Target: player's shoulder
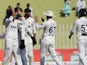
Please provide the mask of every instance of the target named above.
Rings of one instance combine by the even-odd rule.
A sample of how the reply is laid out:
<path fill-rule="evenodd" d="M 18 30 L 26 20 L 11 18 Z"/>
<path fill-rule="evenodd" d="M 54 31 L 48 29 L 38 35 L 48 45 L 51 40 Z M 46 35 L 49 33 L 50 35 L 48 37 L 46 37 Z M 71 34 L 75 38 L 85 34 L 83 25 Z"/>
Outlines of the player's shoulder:
<path fill-rule="evenodd" d="M 22 21 L 17 19 L 14 19 L 14 23 L 17 24 L 22 24 Z"/>
<path fill-rule="evenodd" d="M 33 22 L 35 22 L 35 21 L 33 17 L 29 17 L 28 19 Z"/>
<path fill-rule="evenodd" d="M 44 25 L 49 23 L 46 21 L 45 21 L 41 23 L 44 24 Z"/>
<path fill-rule="evenodd" d="M 52 24 L 56 25 L 56 21 L 52 19 L 51 23 L 52 21 Z"/>
<path fill-rule="evenodd" d="M 87 18 L 86 17 L 82 17 L 78 19 L 77 18 L 77 22 L 87 21 Z"/>
<path fill-rule="evenodd" d="M 82 17 L 80 18 L 76 20 L 75 19 L 75 24 L 79 25 L 80 24 L 85 23 L 82 21 L 87 21 L 87 19 L 84 17 Z"/>
<path fill-rule="evenodd" d="M 50 20 L 49 19 L 47 23 L 48 25 L 52 25 L 56 26 L 57 25 L 55 20 L 51 19 Z"/>
<path fill-rule="evenodd" d="M 29 19 L 34 20 L 34 18 L 33 17 L 29 17 Z"/>
<path fill-rule="evenodd" d="M 80 23 L 81 19 L 80 18 L 75 20 L 75 24 L 76 24 Z"/>
<path fill-rule="evenodd" d="M 17 22 L 23 22 L 21 20 L 15 19 L 13 20 Z"/>

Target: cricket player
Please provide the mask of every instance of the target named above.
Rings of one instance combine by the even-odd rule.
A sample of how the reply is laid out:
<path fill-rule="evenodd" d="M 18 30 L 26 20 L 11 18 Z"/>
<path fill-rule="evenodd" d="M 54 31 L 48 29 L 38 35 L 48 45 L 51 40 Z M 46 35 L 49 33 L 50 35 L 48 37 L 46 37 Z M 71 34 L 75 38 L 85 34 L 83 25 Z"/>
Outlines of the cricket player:
<path fill-rule="evenodd" d="M 20 52 L 18 41 L 18 29 L 17 22 L 21 22 L 19 20 L 15 19 L 12 21 L 11 21 L 6 30 L 5 41 L 5 55 L 3 65 L 9 65 L 10 63 L 11 54 L 14 54 L 17 65 L 23 65 L 22 62 Z"/>
<path fill-rule="evenodd" d="M 80 15 L 79 16 L 80 18 L 76 20 L 74 24 L 70 34 L 69 36 L 70 40 L 72 36 L 76 31 L 77 35 L 77 40 L 78 38 L 77 44 L 79 53 L 80 61 L 81 63 L 82 61 L 82 65 L 87 65 L 87 60 L 85 54 L 85 47 L 87 44 L 87 23 L 86 14 L 86 10 L 85 9 L 81 9 L 79 12 Z M 81 64 L 80 63 L 80 65 L 81 65 Z"/>
<path fill-rule="evenodd" d="M 25 25 L 28 27 L 26 27 L 28 31 L 25 33 L 27 33 L 26 36 L 26 42 L 27 46 L 26 47 L 28 50 L 27 54 L 29 58 L 29 61 L 30 65 L 33 65 L 34 60 L 33 53 L 33 45 L 37 44 L 36 43 L 36 39 L 35 38 L 36 34 L 35 21 L 31 16 L 31 10 L 26 10 L 25 13 Z"/>
<path fill-rule="evenodd" d="M 26 38 L 26 36 L 27 32 L 26 34 L 27 29 L 27 25 L 26 27 L 24 20 L 25 22 L 25 19 L 22 14 L 24 13 L 19 9 L 17 10 L 16 19 L 20 21 L 21 22 L 17 22 L 18 28 L 18 41 L 19 43 L 20 53 L 23 65 L 29 65 L 29 60 L 27 55 L 27 51 L 30 49 L 27 49 Z M 26 29 L 25 30 L 25 28 L 26 28 Z M 13 62 L 14 64 L 14 61 Z"/>
<path fill-rule="evenodd" d="M 55 43 L 55 37 L 56 25 L 56 21 L 53 20 L 54 15 L 52 11 L 48 11 L 44 12 L 45 17 L 46 15 L 47 21 L 44 21 L 43 17 L 42 20 L 43 21 L 41 25 L 40 25 L 37 23 L 36 24 L 37 29 L 42 29 L 40 28 L 44 29 L 44 31 L 42 35 L 40 46 L 40 55 L 41 53 L 40 60 L 40 65 L 44 65 L 45 59 L 45 55 L 47 51 L 49 52 L 52 57 L 55 61 L 57 65 L 64 65 L 62 61 L 57 57 L 57 53 L 55 51 L 55 45 L 54 47 Z M 37 22 L 38 22 L 39 21 L 35 21 Z"/>
<path fill-rule="evenodd" d="M 28 55 L 28 49 L 29 51 L 27 43 L 28 42 L 30 41 L 27 41 L 26 35 L 27 35 L 26 31 L 27 32 L 29 33 L 27 29 L 27 25 L 26 27 L 24 20 L 23 22 L 23 17 L 21 17 L 21 19 L 22 21 L 18 23 L 18 27 L 19 33 L 18 31 L 19 43 L 20 51 L 23 64 L 24 65 L 29 65 L 29 59 L 27 53 Z"/>
<path fill-rule="evenodd" d="M 25 31 L 25 27 L 27 32 L 27 27 L 24 22 L 25 18 L 24 20 L 24 17 L 22 17 L 22 13 L 19 9 L 18 14 L 16 14 L 16 18 L 18 21 L 17 20 L 18 32 L 18 42 L 20 50 L 19 52 L 20 52 L 21 57 L 23 65 L 29 65 L 29 60 L 27 55 L 27 51 L 30 49 L 27 49 L 26 40 L 26 35 L 27 33 Z M 15 60 L 14 55 L 12 55 L 12 65 L 14 65 L 16 63 Z"/>

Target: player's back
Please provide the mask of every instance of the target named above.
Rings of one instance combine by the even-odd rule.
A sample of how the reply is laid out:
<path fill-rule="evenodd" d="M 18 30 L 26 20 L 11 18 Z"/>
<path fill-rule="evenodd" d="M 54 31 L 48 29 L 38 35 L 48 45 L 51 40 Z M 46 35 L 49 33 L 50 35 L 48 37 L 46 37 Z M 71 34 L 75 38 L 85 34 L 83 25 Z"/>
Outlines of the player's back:
<path fill-rule="evenodd" d="M 43 36 L 54 36 L 55 34 L 56 27 L 56 23 L 53 19 L 49 19 L 49 20 L 45 22 L 45 26 L 46 25 L 44 29 Z"/>
<path fill-rule="evenodd" d="M 76 21 L 77 29 L 77 35 L 80 36 L 87 36 L 87 19 L 84 17 L 82 17 Z"/>

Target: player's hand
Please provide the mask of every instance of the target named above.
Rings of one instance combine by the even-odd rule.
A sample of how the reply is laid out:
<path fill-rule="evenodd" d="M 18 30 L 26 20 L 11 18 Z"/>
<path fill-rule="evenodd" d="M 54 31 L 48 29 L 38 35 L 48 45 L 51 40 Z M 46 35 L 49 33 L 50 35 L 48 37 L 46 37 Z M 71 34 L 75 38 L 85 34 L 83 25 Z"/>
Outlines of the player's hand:
<path fill-rule="evenodd" d="M 74 33 L 71 31 L 69 37 L 70 40 L 71 38 Z"/>
<path fill-rule="evenodd" d="M 42 22 L 44 22 L 44 18 L 41 17 Z"/>
<path fill-rule="evenodd" d="M 16 14 L 13 10 L 12 13 L 13 18 L 16 18 Z"/>
<path fill-rule="evenodd" d="M 35 16 L 35 21 L 37 24 L 39 19 L 38 16 Z"/>
<path fill-rule="evenodd" d="M 20 49 L 24 49 L 25 47 L 25 45 L 24 40 L 20 40 L 20 44 L 19 47 Z"/>
<path fill-rule="evenodd" d="M 20 16 L 23 16 L 23 12 L 19 9 L 18 8 L 17 14 L 20 14 Z"/>
<path fill-rule="evenodd" d="M 37 42 L 35 37 L 31 37 L 33 42 L 33 46 L 34 46 L 38 43 Z"/>
<path fill-rule="evenodd" d="M 71 39 L 71 36 L 69 36 L 69 39 Z"/>

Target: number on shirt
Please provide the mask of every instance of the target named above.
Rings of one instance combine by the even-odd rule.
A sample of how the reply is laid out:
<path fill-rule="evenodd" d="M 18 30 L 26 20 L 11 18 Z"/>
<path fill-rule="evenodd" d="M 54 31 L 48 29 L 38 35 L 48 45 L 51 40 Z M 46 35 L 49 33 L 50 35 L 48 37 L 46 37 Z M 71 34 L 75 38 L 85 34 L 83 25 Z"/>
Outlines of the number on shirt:
<path fill-rule="evenodd" d="M 87 33 L 87 25 L 81 25 L 81 29 L 82 33 Z"/>
<path fill-rule="evenodd" d="M 49 30 L 50 35 L 54 35 L 56 27 L 50 27 Z"/>

